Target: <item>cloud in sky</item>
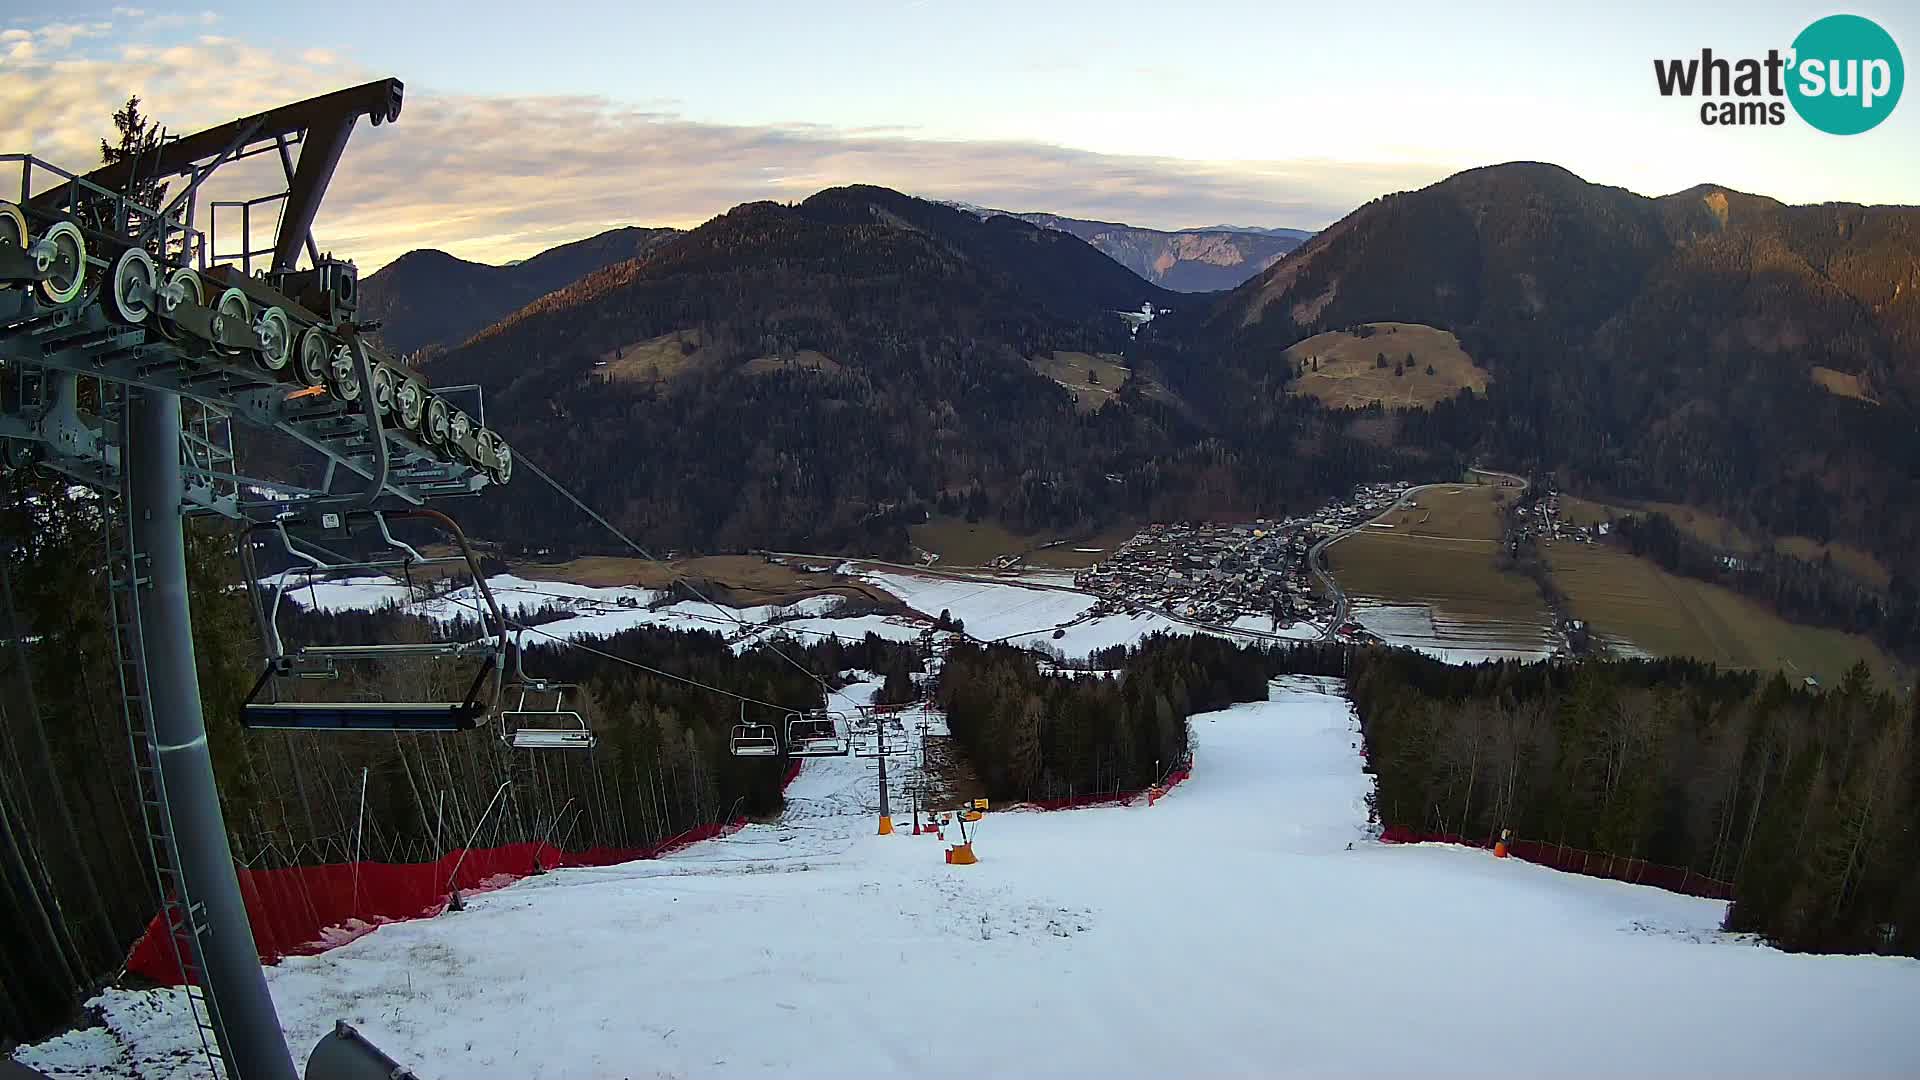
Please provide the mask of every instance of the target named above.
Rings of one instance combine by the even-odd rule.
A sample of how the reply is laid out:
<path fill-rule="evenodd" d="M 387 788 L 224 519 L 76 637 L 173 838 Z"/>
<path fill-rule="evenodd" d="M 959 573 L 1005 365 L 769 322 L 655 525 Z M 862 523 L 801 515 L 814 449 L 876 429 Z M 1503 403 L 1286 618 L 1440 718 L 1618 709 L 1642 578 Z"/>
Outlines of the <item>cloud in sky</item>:
<path fill-rule="evenodd" d="M 412 87 L 397 125 L 357 128 L 315 229 L 320 244 L 373 268 L 415 247 L 438 247 L 477 261 L 504 261 L 622 224 L 692 226 L 743 201 L 801 199 L 824 187 L 857 182 L 1016 210 L 1044 210 L 1166 228 L 1223 222 L 1320 227 L 1374 195 L 1430 183 L 1452 170 L 1438 165 L 1325 161 L 1199 162 L 1163 157 L 1107 155 L 1032 142 L 936 140 L 893 129 L 854 131 L 804 124 L 745 126 L 692 122 L 669 110 L 672 103 L 630 103 L 589 96 L 521 97 L 439 94 Z M 149 114 L 179 132 L 375 77 L 345 58 L 319 49 L 290 54 L 209 35 L 174 45 L 123 44 L 98 52 L 107 28 L 95 22 L 0 31 L 0 149 L 27 149 L 67 167 L 91 165 L 113 109 L 129 94 L 139 93 Z M 213 197 L 234 197 L 245 169 L 233 169 Z"/>

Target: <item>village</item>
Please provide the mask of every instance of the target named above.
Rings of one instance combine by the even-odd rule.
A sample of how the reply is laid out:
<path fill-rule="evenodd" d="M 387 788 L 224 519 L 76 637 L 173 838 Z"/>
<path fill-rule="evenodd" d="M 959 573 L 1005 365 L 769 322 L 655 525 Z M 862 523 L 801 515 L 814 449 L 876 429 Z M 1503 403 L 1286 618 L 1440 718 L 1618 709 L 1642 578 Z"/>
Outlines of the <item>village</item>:
<path fill-rule="evenodd" d="M 1364 485 L 1304 517 L 1232 523 L 1154 523 L 1122 544 L 1111 557 L 1075 575 L 1075 586 L 1101 598 L 1096 611 L 1153 611 L 1202 624 L 1277 632 L 1297 623 L 1324 622 L 1334 612 L 1333 598 L 1315 592 L 1309 558 L 1316 543 L 1359 526 L 1393 506 L 1410 486 L 1402 481 Z"/>

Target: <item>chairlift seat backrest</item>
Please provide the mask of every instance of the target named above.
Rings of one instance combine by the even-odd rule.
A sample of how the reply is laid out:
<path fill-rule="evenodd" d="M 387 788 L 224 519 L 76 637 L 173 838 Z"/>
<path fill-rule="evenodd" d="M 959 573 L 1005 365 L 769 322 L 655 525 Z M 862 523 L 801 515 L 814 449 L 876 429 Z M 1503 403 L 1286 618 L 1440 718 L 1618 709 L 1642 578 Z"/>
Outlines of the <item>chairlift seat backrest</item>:
<path fill-rule="evenodd" d="M 733 756 L 746 757 L 764 757 L 777 756 L 779 752 L 778 742 L 773 726 L 763 724 L 738 724 L 733 726 L 730 741 L 730 751 Z"/>

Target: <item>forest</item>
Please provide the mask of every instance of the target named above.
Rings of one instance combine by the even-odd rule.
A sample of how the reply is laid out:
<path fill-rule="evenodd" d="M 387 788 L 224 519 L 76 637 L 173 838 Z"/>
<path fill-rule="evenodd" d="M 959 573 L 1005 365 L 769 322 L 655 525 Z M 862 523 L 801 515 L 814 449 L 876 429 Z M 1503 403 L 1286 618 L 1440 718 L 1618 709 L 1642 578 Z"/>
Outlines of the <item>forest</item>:
<path fill-rule="evenodd" d="M 1267 697 L 1267 680 L 1280 673 L 1340 675 L 1342 646 L 1309 644 L 1278 648 L 1244 645 L 1205 635 L 1153 635 L 1134 647 L 1115 646 L 1096 655 L 1097 671 L 1055 670 L 1039 653 L 1006 645 L 955 644 L 944 662 L 936 694 L 956 744 L 964 751 L 994 800 L 1043 801 L 1143 790 L 1189 762 L 1189 716 Z"/>
<path fill-rule="evenodd" d="M 1920 954 L 1920 865 L 1913 857 L 1920 829 L 1920 700 L 1875 689 L 1863 665 L 1825 692 L 1686 660 L 1587 661 L 1576 664 L 1448 666 L 1407 651 L 1370 650 L 1357 656 L 1348 680 L 1377 782 L 1375 809 L 1381 824 L 1423 834 L 1454 834 L 1491 842 L 1503 829 L 1520 838 L 1692 869 L 1693 873 L 1735 883 L 1727 929 L 1754 933 L 1794 950 Z"/>

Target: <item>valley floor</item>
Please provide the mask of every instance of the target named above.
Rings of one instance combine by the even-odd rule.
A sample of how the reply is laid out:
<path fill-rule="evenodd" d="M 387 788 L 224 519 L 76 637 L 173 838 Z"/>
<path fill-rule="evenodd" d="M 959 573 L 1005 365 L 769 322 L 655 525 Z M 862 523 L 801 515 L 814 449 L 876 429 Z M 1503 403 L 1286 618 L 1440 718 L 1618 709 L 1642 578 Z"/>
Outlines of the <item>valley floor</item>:
<path fill-rule="evenodd" d="M 1333 681 L 1279 679 L 1270 700 L 1195 717 L 1195 774 L 1157 806 L 989 814 L 980 829 L 978 866 L 945 866 L 936 838 L 874 835 L 863 761 L 809 761 L 787 818 L 653 862 L 556 872 L 475 898 L 465 913 L 388 926 L 321 957 L 288 959 L 269 973 L 290 1042 L 300 1053 L 342 1016 L 423 1077 L 1389 1075 L 1914 1075 L 1920 1071 L 1920 964 L 1908 959 L 1789 955 L 1717 931 L 1724 904 L 1553 871 L 1459 847 L 1378 845 L 1368 835 L 1356 721 Z M 177 994 L 113 991 L 97 1002 L 108 1023 L 21 1051 L 22 1060 L 58 1075 L 183 1076 Z"/>

